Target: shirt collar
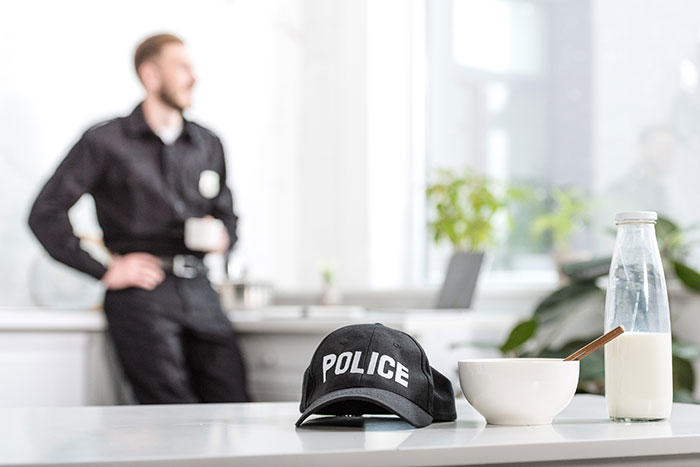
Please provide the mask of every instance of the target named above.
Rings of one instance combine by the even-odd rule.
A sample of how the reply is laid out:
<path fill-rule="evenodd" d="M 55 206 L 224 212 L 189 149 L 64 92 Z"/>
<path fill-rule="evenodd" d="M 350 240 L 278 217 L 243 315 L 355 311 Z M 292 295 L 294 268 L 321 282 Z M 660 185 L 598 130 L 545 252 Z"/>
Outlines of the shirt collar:
<path fill-rule="evenodd" d="M 152 129 L 148 125 L 143 114 L 142 103 L 139 103 L 129 116 L 124 119 L 125 128 L 130 135 L 134 137 L 141 137 L 149 134 L 156 136 Z M 192 142 L 196 142 L 196 133 L 194 130 L 194 124 L 183 117 L 183 127 L 182 132 L 185 136 L 189 137 Z"/>

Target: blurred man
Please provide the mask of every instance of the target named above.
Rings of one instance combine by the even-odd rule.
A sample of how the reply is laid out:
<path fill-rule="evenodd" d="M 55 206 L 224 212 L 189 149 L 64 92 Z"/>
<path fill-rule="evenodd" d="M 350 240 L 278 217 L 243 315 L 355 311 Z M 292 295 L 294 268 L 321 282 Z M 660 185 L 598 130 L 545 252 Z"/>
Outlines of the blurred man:
<path fill-rule="evenodd" d="M 192 91 L 195 81 L 189 56 L 182 40 L 172 35 L 163 34 L 148 38 L 137 47 L 134 59 L 136 72 L 145 90 L 145 98 L 129 116 L 108 121 L 90 128 L 75 145 L 39 194 L 29 217 L 29 225 L 40 242 L 55 259 L 102 281 L 107 289 L 104 306 L 110 332 L 123 368 L 139 403 L 235 402 L 248 400 L 243 363 L 231 324 L 222 311 L 217 294 L 210 286 L 202 259 L 204 252 L 189 251 L 184 242 L 184 221 L 189 218 L 213 217 L 221 220 L 226 228 L 215 251 L 225 252 L 235 244 L 237 218 L 233 212 L 231 192 L 226 185 L 226 169 L 222 145 L 218 137 L 208 130 L 183 118 L 183 111 L 191 106 Z M 68 210 L 85 192 L 92 195 L 106 246 L 114 256 L 106 268 L 81 249 L 69 223 Z"/>

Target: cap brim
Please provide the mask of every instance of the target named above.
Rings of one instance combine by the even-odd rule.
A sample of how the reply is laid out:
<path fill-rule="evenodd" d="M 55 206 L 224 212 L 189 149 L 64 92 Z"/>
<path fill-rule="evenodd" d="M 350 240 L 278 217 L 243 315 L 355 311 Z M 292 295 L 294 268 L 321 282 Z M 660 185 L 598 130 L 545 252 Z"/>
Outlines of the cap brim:
<path fill-rule="evenodd" d="M 296 426 L 300 426 L 309 416 L 314 414 L 326 407 L 335 403 L 354 400 L 367 402 L 375 404 L 398 416 L 412 425 L 418 428 L 426 426 L 432 423 L 433 417 L 423 409 L 414 403 L 404 397 L 389 391 L 376 388 L 356 387 L 338 390 L 324 395 L 320 397 L 308 406 L 296 423 Z"/>

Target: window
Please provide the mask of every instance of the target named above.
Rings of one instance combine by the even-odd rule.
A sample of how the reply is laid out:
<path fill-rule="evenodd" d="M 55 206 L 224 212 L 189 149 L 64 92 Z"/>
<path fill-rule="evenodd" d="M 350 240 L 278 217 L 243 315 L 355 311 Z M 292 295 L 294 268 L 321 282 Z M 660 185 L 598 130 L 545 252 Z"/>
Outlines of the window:
<path fill-rule="evenodd" d="M 496 180 L 538 187 L 539 202 L 523 203 L 514 209 L 514 228 L 510 232 L 503 224 L 499 246 L 494 253 L 492 269 L 551 269 L 547 243 L 530 235 L 530 226 L 534 218 L 547 207 L 543 188 L 554 186 L 575 186 L 586 192 L 589 188 L 589 110 L 586 104 L 589 86 L 588 2 L 523 0 L 455 0 L 451 2 L 427 1 L 427 60 L 428 76 L 426 140 L 426 164 L 428 172 L 443 167 L 458 169 L 468 166 Z M 434 247 L 428 246 L 428 275 L 433 283 L 441 276 L 449 249 Z"/>

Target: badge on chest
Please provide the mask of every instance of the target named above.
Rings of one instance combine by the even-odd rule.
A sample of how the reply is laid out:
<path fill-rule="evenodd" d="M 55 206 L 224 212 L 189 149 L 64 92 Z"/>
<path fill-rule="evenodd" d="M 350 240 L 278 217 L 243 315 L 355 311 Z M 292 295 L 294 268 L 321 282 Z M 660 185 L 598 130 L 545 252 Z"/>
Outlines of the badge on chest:
<path fill-rule="evenodd" d="M 200 193 L 204 198 L 211 199 L 215 197 L 219 194 L 220 190 L 220 177 L 218 173 L 212 170 L 205 170 L 200 173 L 198 188 Z"/>

